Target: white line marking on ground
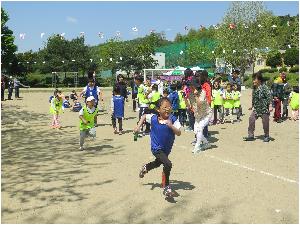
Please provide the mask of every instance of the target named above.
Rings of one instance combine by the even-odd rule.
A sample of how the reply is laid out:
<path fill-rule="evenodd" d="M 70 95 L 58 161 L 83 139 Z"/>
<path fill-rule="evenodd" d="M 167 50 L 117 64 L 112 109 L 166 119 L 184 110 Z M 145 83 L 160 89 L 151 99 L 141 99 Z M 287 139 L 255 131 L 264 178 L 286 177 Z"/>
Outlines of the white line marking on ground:
<path fill-rule="evenodd" d="M 283 177 L 284 176 L 280 176 L 272 174 L 271 173 L 260 170 L 257 170 L 253 168 L 244 165 L 238 164 L 240 163 L 233 162 L 216 157 L 212 155 L 202 154 L 206 157 L 210 157 L 209 158 L 215 159 L 224 163 L 239 167 L 250 171 L 259 173 L 265 175 L 270 176 L 277 179 L 291 183 L 294 183 L 299 184 L 298 181 Z M 185 147 L 186 149 L 188 148 L 186 147 Z"/>

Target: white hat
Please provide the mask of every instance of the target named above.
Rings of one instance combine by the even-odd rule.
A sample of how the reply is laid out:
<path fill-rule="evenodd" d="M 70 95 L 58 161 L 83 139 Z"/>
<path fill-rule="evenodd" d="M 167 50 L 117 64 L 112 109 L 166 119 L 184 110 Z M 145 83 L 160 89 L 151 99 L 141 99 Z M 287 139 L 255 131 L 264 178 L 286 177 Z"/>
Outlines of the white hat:
<path fill-rule="evenodd" d="M 92 96 L 90 96 L 86 99 L 86 102 L 88 102 L 96 99 Z"/>
<path fill-rule="evenodd" d="M 10 76 L 10 79 L 12 79 L 12 76 Z"/>

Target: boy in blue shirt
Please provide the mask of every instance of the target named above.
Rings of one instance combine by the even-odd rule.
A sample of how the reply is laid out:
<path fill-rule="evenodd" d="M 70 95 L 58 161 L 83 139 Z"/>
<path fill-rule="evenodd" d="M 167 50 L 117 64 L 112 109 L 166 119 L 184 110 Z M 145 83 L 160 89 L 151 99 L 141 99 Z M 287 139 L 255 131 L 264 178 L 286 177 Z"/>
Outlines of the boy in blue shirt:
<path fill-rule="evenodd" d="M 172 109 L 170 100 L 164 96 L 158 101 L 157 108 L 159 115 L 151 114 L 147 114 L 142 116 L 137 126 L 134 130 L 135 133 L 137 133 L 144 122 L 145 121 L 149 122 L 151 126 L 150 139 L 151 137 L 151 153 L 155 156 L 155 160 L 143 166 L 139 174 L 139 178 L 143 178 L 146 173 L 151 170 L 158 167 L 163 164 L 163 184 L 164 189 L 163 194 L 168 197 L 172 196 L 172 190 L 169 184 L 169 180 L 172 164 L 168 157 L 170 153 L 175 139 L 175 135 L 180 136 L 181 134 L 180 128 L 181 126 L 179 120 L 171 113 Z"/>
<path fill-rule="evenodd" d="M 115 87 L 113 96 L 111 100 L 112 119 L 112 124 L 114 129 L 114 133 L 117 134 L 116 119 L 118 120 L 119 128 L 119 135 L 122 135 L 122 119 L 124 116 L 124 102 L 125 98 L 124 97 L 120 95 L 120 87 L 118 86 L 116 87 Z"/>

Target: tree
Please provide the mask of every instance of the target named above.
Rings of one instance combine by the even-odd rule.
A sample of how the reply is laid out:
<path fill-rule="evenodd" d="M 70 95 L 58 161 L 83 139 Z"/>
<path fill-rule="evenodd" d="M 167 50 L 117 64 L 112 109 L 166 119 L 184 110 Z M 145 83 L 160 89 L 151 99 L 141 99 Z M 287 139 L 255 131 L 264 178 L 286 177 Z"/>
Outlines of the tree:
<path fill-rule="evenodd" d="M 280 52 L 278 51 L 272 51 L 268 53 L 267 58 L 266 64 L 267 66 L 271 66 L 272 68 L 276 68 L 277 66 L 281 66 L 282 64 L 282 57 Z"/>
<path fill-rule="evenodd" d="M 9 69 L 10 62 L 11 64 L 14 59 L 15 61 L 15 57 L 14 53 L 17 51 L 17 47 L 14 43 L 14 38 L 13 33 L 6 25 L 7 21 L 9 20 L 9 16 L 8 15 L 2 7 L 1 9 L 1 57 L 2 67 L 6 69 Z"/>
<path fill-rule="evenodd" d="M 240 68 L 242 77 L 247 67 L 255 62 L 256 58 L 260 55 L 265 56 L 269 48 L 270 49 L 276 49 L 276 43 L 273 25 L 273 17 L 271 13 L 265 10 L 262 2 L 247 2 L 233 2 L 227 12 L 220 27 L 215 34 L 218 44 L 216 52 L 217 56 L 225 59 L 226 63 Z M 230 23 L 234 26 L 229 27 Z"/>
<path fill-rule="evenodd" d="M 298 65 L 299 63 L 299 49 L 293 48 L 289 49 L 287 49 L 284 55 L 284 63 L 289 66 L 293 67 L 294 65 Z"/>

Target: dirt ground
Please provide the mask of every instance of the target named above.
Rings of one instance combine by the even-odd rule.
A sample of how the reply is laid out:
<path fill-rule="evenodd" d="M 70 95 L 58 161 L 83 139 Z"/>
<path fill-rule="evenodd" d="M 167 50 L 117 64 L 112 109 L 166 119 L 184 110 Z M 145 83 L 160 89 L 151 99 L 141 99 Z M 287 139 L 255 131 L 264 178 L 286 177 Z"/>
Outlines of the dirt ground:
<path fill-rule="evenodd" d="M 2 223 L 299 223 L 299 188 L 298 175 L 299 149 L 298 122 L 288 121 L 278 124 L 270 121 L 270 133 L 272 141 L 264 144 L 262 138 L 263 132 L 261 118 L 256 123 L 257 140 L 253 142 L 243 142 L 242 137 L 247 135 L 251 90 L 242 92 L 243 119 L 240 123 L 209 126 L 213 148 L 197 155 L 192 154 L 193 133 L 182 131 L 182 135 L 176 138 L 170 158 L 173 164 L 170 178 L 172 187 L 179 194 L 172 200 L 165 200 L 160 187 L 162 167 L 150 172 L 141 180 L 138 176 L 141 166 L 153 159 L 150 150 L 149 136 L 141 137 L 134 143 L 132 131 L 137 121 L 137 113 L 132 111 L 132 100 L 126 103 L 125 110 L 126 118 L 124 122 L 125 134 L 121 136 L 113 134 L 109 111 L 101 112 L 98 118 L 97 137 L 94 142 L 89 141 L 87 150 L 79 152 L 79 123 L 78 114 L 67 110 L 61 118 L 63 128 L 59 130 L 50 129 L 49 105 L 48 100 L 52 90 L 25 91 L 21 89 L 22 99 L 2 102 L 1 148 L 2 196 Z M 105 105 L 108 110 L 111 90 L 105 90 Z"/>

